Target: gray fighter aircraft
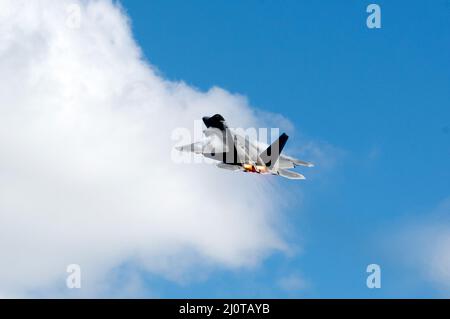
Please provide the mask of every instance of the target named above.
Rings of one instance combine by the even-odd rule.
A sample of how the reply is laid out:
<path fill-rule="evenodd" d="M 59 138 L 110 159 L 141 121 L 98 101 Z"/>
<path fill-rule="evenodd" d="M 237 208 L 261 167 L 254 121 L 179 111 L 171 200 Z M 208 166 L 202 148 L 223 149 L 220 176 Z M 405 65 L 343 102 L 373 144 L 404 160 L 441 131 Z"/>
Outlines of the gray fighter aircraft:
<path fill-rule="evenodd" d="M 217 167 L 224 169 L 262 174 L 267 174 L 278 175 L 290 179 L 306 179 L 301 173 L 287 170 L 298 166 L 314 167 L 312 163 L 307 162 L 282 154 L 281 153 L 288 139 L 288 135 L 284 133 L 274 142 L 269 146 L 256 141 L 251 141 L 246 137 L 239 134 L 234 130 L 227 126 L 224 119 L 219 113 L 211 117 L 203 117 L 203 121 L 207 128 L 203 131 L 205 138 L 201 141 L 175 148 L 179 151 L 193 152 L 218 161 Z"/>

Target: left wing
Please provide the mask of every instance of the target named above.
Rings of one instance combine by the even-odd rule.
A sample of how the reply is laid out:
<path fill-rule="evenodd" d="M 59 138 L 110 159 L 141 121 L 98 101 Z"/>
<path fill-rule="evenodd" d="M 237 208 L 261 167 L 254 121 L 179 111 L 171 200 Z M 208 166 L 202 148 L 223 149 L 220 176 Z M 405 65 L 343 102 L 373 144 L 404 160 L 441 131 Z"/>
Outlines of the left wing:
<path fill-rule="evenodd" d="M 221 162 L 220 162 L 216 164 L 217 167 L 223 169 L 231 170 L 232 171 L 236 171 L 240 170 L 240 167 L 236 165 L 232 165 Z"/>

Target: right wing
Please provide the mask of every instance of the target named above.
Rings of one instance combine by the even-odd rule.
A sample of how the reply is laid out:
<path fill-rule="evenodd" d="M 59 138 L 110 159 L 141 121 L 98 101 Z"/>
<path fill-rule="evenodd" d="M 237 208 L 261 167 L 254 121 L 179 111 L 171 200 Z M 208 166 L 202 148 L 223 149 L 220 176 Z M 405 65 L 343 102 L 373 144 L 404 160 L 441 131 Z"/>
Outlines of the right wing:
<path fill-rule="evenodd" d="M 206 157 L 216 160 L 224 162 L 231 165 L 235 165 L 240 163 L 240 157 L 241 157 L 236 148 L 236 138 L 228 128 L 226 128 L 222 131 L 215 128 L 209 128 L 204 131 L 206 138 L 201 141 L 186 145 L 174 147 L 179 151 L 192 152 L 196 154 L 201 154 Z"/>
<path fill-rule="evenodd" d="M 205 136 L 202 140 L 189 144 L 175 147 L 176 150 L 181 151 L 188 152 L 192 152 L 197 154 L 201 154 L 222 153 L 227 151 L 227 146 L 224 145 L 221 136 L 222 134 L 215 129 L 208 129 L 204 131 Z"/>
<path fill-rule="evenodd" d="M 176 150 L 184 152 L 190 152 L 198 154 L 202 154 L 205 147 L 207 143 L 203 141 L 199 142 L 196 142 L 191 144 L 175 147 Z"/>

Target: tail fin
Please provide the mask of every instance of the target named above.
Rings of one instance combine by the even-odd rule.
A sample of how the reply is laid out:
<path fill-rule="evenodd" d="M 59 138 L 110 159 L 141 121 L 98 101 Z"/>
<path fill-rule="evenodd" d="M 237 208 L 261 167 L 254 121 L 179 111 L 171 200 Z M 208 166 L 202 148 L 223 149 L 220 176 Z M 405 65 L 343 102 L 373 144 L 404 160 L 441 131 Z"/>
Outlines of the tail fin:
<path fill-rule="evenodd" d="M 260 157 L 263 162 L 266 166 L 270 168 L 274 166 L 278 159 L 288 139 L 288 135 L 284 133 L 273 143 L 264 151 L 260 154 Z"/>

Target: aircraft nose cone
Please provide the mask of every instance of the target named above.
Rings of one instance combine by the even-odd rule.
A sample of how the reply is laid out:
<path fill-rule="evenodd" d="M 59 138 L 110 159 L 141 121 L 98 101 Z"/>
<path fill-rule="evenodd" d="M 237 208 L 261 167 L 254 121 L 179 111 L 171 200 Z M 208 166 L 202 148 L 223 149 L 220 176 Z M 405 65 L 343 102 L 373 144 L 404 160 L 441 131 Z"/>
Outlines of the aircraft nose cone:
<path fill-rule="evenodd" d="M 202 119 L 204 123 L 207 127 L 209 127 L 209 123 L 210 117 L 206 116 L 205 115 Z"/>

